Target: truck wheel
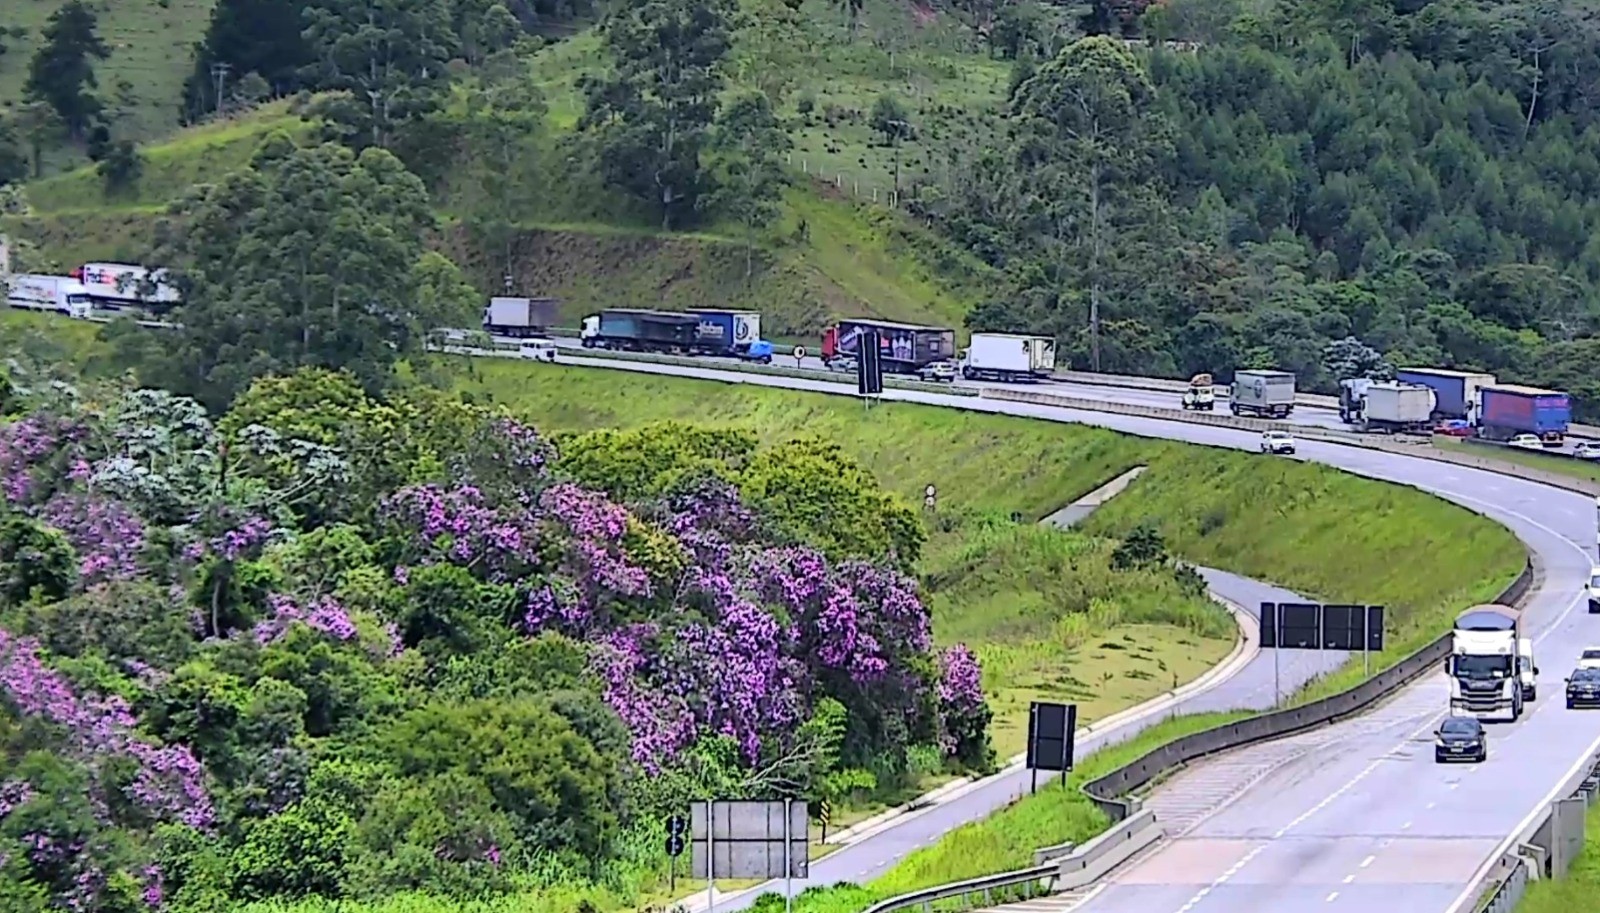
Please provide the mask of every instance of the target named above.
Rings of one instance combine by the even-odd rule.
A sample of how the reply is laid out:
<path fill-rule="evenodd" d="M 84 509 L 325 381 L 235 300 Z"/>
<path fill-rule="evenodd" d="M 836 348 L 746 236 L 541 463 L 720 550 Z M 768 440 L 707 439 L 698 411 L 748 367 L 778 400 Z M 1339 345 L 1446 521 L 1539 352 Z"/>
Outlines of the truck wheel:
<path fill-rule="evenodd" d="M 1240 415 L 1240 408 L 1236 405 L 1231 405 L 1230 407 L 1232 414 L 1236 417 Z"/>
<path fill-rule="evenodd" d="M 1524 693 L 1524 703 L 1530 703 L 1535 702 L 1537 698 L 1537 687 L 1536 686 L 1529 686 Z"/>

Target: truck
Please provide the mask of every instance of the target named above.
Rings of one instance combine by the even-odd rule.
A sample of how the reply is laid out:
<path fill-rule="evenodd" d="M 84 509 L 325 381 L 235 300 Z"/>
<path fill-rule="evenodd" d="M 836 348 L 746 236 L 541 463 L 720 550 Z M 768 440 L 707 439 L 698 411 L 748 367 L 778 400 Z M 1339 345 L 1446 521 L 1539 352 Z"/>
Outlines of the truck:
<path fill-rule="evenodd" d="M 36 274 L 17 274 L 10 277 L 7 290 L 7 303 L 18 308 L 64 313 L 76 319 L 85 319 L 92 314 L 92 306 L 87 291 L 81 283 L 69 276 L 60 276 Z"/>
<path fill-rule="evenodd" d="M 580 342 L 584 348 L 603 348 L 636 351 L 687 354 L 693 352 L 700 319 L 689 313 L 613 308 L 585 317 L 580 332 Z"/>
<path fill-rule="evenodd" d="M 823 360 L 830 365 L 837 360 L 855 358 L 861 332 L 872 329 L 878 333 L 882 368 L 885 373 L 913 374 L 931 362 L 953 359 L 956 355 L 955 332 L 948 328 L 904 324 L 873 320 L 857 319 L 842 321 L 824 331 L 821 346 Z"/>
<path fill-rule="evenodd" d="M 1478 436 L 1488 440 L 1504 442 L 1519 434 L 1534 434 L 1546 448 L 1561 448 L 1571 419 L 1570 398 L 1566 392 L 1518 385 L 1495 385 L 1482 388 L 1482 407 L 1477 430 Z"/>
<path fill-rule="evenodd" d="M 171 308 L 182 303 L 180 292 L 170 281 L 170 275 L 166 269 L 151 270 L 137 265 L 114 263 L 86 263 L 68 273 L 72 278 L 82 283 L 88 296 L 93 303 L 114 309 L 130 306 L 139 306 L 157 309 Z"/>
<path fill-rule="evenodd" d="M 1429 430 L 1437 398 L 1432 388 L 1425 385 L 1355 378 L 1340 381 L 1340 419 L 1362 431 L 1404 432 L 1425 433 Z"/>
<path fill-rule="evenodd" d="M 1273 370 L 1236 370 L 1230 393 L 1230 411 L 1236 416 L 1246 414 L 1275 418 L 1284 418 L 1292 413 L 1296 399 L 1295 375 L 1289 372 Z"/>
<path fill-rule="evenodd" d="M 1395 379 L 1399 382 L 1424 385 L 1433 390 L 1435 395 L 1434 420 L 1447 419 L 1465 420 L 1470 425 L 1476 425 L 1481 411 L 1481 389 L 1497 384 L 1497 377 L 1490 373 L 1433 368 L 1402 368 L 1397 371 Z"/>
<path fill-rule="evenodd" d="M 1456 619 L 1452 633 L 1451 651 L 1446 666 L 1450 681 L 1450 709 L 1476 715 L 1490 715 L 1505 711 L 1513 722 L 1520 718 L 1525 703 L 1535 700 L 1537 695 L 1537 669 L 1534 665 L 1531 640 L 1525 637 L 1521 614 L 1516 608 L 1498 604 L 1482 604 L 1464 611 Z"/>
<path fill-rule="evenodd" d="M 557 318 L 560 303 L 559 299 L 545 297 L 535 298 L 506 296 L 491 298 L 483 313 L 482 328 L 490 334 L 519 338 L 544 337 Z"/>
<path fill-rule="evenodd" d="M 1191 377 L 1188 388 L 1184 392 L 1182 398 L 1182 409 L 1192 411 L 1213 411 L 1215 399 L 1214 380 L 1210 373 L 1200 373 Z"/>
<path fill-rule="evenodd" d="M 973 333 L 961 365 L 962 376 L 968 380 L 991 380 L 1003 382 L 1035 382 L 1047 378 L 1054 372 L 1056 364 L 1056 344 L 1053 338 L 1042 336 L 996 333 Z"/>
<path fill-rule="evenodd" d="M 763 363 L 770 363 L 773 353 L 773 344 L 761 338 L 761 316 L 756 312 L 712 309 L 691 309 L 689 313 L 698 319 L 693 350 L 695 354 L 731 357 Z"/>

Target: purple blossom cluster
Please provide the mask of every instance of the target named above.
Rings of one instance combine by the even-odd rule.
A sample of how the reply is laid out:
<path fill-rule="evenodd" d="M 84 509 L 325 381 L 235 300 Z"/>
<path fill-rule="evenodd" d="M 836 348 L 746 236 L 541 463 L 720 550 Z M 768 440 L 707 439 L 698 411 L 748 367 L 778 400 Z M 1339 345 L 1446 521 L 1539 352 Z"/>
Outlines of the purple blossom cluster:
<path fill-rule="evenodd" d="M 127 703 L 117 696 L 80 695 L 62 675 L 45 665 L 33 640 L 14 636 L 0 628 L 0 699 L 21 715 L 42 719 L 63 728 L 72 752 L 98 773 L 100 761 L 124 756 L 136 761 L 136 773 L 125 791 L 129 799 L 158 819 L 179 821 L 198 828 L 209 828 L 214 818 L 213 806 L 205 787 L 202 766 L 189 749 L 182 745 L 156 746 L 139 739 L 135 734 L 136 721 Z"/>
<path fill-rule="evenodd" d="M 342 605 L 329 596 L 319 596 L 302 605 L 284 594 L 272 594 L 268 596 L 269 617 L 257 623 L 252 630 L 257 644 L 265 645 L 280 640 L 293 624 L 301 623 L 315 630 L 325 633 L 339 641 L 350 641 L 358 635 L 357 628 Z"/>
<path fill-rule="evenodd" d="M 78 553 L 80 578 L 86 584 L 130 578 L 138 574 L 138 557 L 144 546 L 146 529 L 143 521 L 120 502 L 90 494 L 69 493 L 58 495 L 46 503 L 40 512 L 40 520 L 63 533 Z"/>
<path fill-rule="evenodd" d="M 385 500 L 382 508 L 384 515 L 405 530 L 409 539 L 406 544 L 416 562 L 426 564 L 445 562 L 471 567 L 482 566 L 493 579 L 505 579 L 518 571 L 526 552 L 533 550 L 538 539 L 532 528 L 532 518 L 525 509 L 502 510 L 490 505 L 480 489 L 472 485 L 448 489 L 437 485 L 427 484 L 403 488 Z"/>
<path fill-rule="evenodd" d="M 957 644 L 945 649 L 940 658 L 940 675 L 938 683 L 938 693 L 941 703 L 960 711 L 973 710 L 984 702 L 981 669 L 975 654 L 964 644 Z"/>
<path fill-rule="evenodd" d="M 0 820 L 4 820 L 12 811 L 28 802 L 34 795 L 31 785 L 24 781 L 13 780 L 0 782 Z"/>
<path fill-rule="evenodd" d="M 228 562 L 235 562 L 253 555 L 268 541 L 274 530 L 272 522 L 263 517 L 251 515 L 244 517 L 220 533 L 205 540 L 191 543 L 184 548 L 182 554 L 187 561 L 196 562 L 209 555 Z"/>
<path fill-rule="evenodd" d="M 11 423 L 0 425 L 0 495 L 13 505 L 27 505 L 47 497 L 55 480 L 50 478 L 51 470 L 59 471 L 62 466 L 73 466 L 82 461 L 68 453 L 76 449 L 69 446 L 84 439 L 88 431 L 82 423 L 48 413 L 34 413 Z"/>

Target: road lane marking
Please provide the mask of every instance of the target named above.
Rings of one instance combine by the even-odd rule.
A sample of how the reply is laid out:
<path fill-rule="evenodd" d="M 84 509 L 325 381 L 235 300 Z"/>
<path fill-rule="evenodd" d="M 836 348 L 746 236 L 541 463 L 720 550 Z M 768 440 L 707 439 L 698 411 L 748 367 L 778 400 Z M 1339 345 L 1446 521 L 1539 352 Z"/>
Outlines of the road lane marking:
<path fill-rule="evenodd" d="M 1369 855 L 1359 864 L 1359 868 L 1365 869 L 1375 861 L 1376 855 Z"/>
<path fill-rule="evenodd" d="M 1326 899 L 1327 902 L 1332 902 L 1339 896 L 1339 892 L 1335 891 L 1329 894 Z"/>

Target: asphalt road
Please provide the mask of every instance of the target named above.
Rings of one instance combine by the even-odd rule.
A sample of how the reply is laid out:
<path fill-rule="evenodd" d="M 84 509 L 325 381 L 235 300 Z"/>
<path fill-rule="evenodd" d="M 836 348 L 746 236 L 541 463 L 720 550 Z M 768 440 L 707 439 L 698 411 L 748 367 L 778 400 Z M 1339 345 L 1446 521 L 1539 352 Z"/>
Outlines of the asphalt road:
<path fill-rule="evenodd" d="M 1140 882 L 1117 879 L 1088 900 L 1085 913 L 1229 913 L 1242 909 L 1293 911 L 1372 904 L 1381 894 L 1383 909 L 1421 913 L 1449 910 L 1473 872 L 1495 854 L 1497 843 L 1545 806 L 1554 787 L 1600 738 L 1600 714 L 1564 710 L 1559 684 L 1586 642 L 1600 641 L 1600 623 L 1582 611 L 1581 595 L 1595 540 L 1595 504 L 1587 497 L 1482 470 L 1316 441 L 1303 441 L 1298 455 L 1360 474 L 1416 486 L 1485 514 L 1508 526 L 1542 557 L 1546 575 L 1527 607 L 1544 692 L 1532 712 L 1515 725 L 1491 725 L 1490 761 L 1472 773 L 1434 765 L 1426 740 L 1447 706 L 1444 679 L 1431 676 L 1401 693 L 1390 707 L 1416 708 L 1391 727 L 1374 730 L 1366 717 L 1327 730 L 1352 736 L 1339 750 L 1308 754 L 1295 774 L 1250 788 L 1195 831 L 1192 840 L 1215 840 L 1196 853 L 1186 838 L 1168 843 L 1138 866 Z M 869 879 L 906 852 L 1000 804 L 1018 791 L 1015 777 L 916 817 L 815 864 L 812 882 Z M 1258 446 L 1255 433 L 1146 418 L 890 389 L 884 398 L 1103 426 L 1135 434 L 1248 450 Z M 625 369 L 839 393 L 839 384 L 631 363 Z M 1213 703 L 1230 704 L 1237 688 L 1261 698 L 1261 672 L 1253 680 L 1242 677 L 1209 698 Z M 1248 604 L 1263 597 L 1240 592 L 1236 600 Z M 581 360 L 589 365 L 619 368 L 621 363 Z"/>

